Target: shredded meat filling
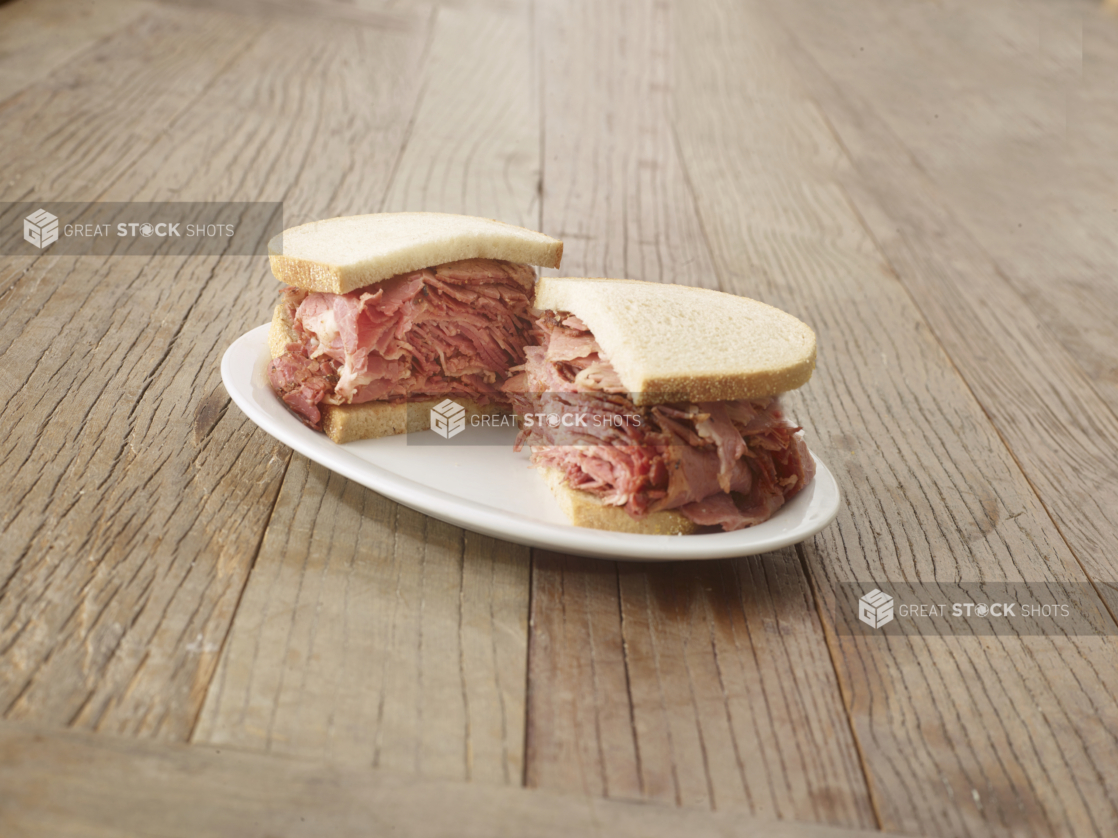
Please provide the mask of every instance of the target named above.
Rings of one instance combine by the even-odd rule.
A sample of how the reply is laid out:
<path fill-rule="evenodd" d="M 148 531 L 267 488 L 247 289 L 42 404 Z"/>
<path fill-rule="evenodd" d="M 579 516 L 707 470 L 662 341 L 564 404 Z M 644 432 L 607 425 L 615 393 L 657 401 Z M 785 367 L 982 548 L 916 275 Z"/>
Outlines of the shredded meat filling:
<path fill-rule="evenodd" d="M 525 363 L 524 347 L 534 339 L 530 296 L 535 274 L 531 267 L 497 260 L 475 259 L 450 263 L 398 276 L 346 294 L 312 293 L 287 287 L 280 298 L 294 324 L 296 339 L 269 367 L 269 381 L 287 405 L 309 427 L 321 428 L 321 405 L 357 404 L 373 401 L 399 402 L 409 398 L 464 397 L 483 405 L 493 401 L 508 404 L 508 396 L 500 389 L 511 368 Z"/>
<path fill-rule="evenodd" d="M 504 387 L 525 424 L 516 446 L 531 445 L 533 465 L 559 469 L 573 488 L 592 493 L 607 504 L 621 506 L 636 520 L 661 510 L 676 509 L 698 525 L 735 530 L 765 521 L 814 477 L 815 466 L 799 431 L 783 417 L 778 398 L 716 402 L 680 403 L 636 407 L 587 327 L 575 316 L 547 312 L 538 322 L 541 344 L 525 348 L 525 362 Z"/>

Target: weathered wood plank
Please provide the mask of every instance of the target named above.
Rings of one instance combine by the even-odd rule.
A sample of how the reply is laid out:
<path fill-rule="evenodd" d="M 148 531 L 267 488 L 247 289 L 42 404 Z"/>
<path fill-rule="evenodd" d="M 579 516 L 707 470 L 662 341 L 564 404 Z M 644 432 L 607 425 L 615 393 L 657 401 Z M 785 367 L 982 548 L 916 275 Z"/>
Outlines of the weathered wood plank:
<path fill-rule="evenodd" d="M 377 766 L 418 774 L 519 784 L 522 754 L 527 562 L 522 549 L 450 527 L 399 506 L 295 456 L 199 723 L 194 741 Z"/>
<path fill-rule="evenodd" d="M 794 4 L 781 14 L 846 103 L 819 100 L 829 114 L 850 126 L 856 117 L 862 145 L 881 146 L 887 134 L 911 156 L 905 162 L 918 168 L 923 194 L 934 195 L 1003 274 L 1003 283 L 1016 292 L 1032 311 L 1029 319 L 1043 325 L 1043 340 L 1057 343 L 1078 363 L 1113 409 L 1118 408 L 1118 349 L 1111 314 L 1118 306 L 1118 289 L 1112 279 L 1118 259 L 1118 216 L 1112 199 L 1118 187 L 1118 152 L 1112 139 L 1118 131 L 1118 34 L 1113 15 L 1096 5 L 1072 1 L 1012 3 L 989 0 L 979 6 L 960 2 L 902 9 L 883 3 L 862 2 L 834 16 L 805 4 Z M 877 174 L 878 182 L 900 174 L 895 164 Z M 859 39 L 858 32 L 889 31 L 890 37 Z M 911 72 L 913 55 L 920 55 L 921 73 Z M 872 102 L 873 123 L 860 117 Z M 834 123 L 843 140 L 851 131 Z M 840 49 L 840 45 L 857 42 L 858 49 Z"/>
<path fill-rule="evenodd" d="M 795 550 L 787 549 L 763 556 L 724 562 L 682 564 L 654 573 L 636 566 L 618 566 L 625 639 L 636 729 L 661 732 L 662 743 L 647 735 L 641 739 L 666 756 L 660 766 L 702 763 L 704 776 L 677 771 L 656 777 L 654 761 L 641 758 L 648 789 L 674 790 L 681 802 L 708 803 L 717 809 L 741 804 L 760 816 L 847 825 L 874 824 L 845 713 L 835 698 L 838 691 L 833 666 L 824 644 L 811 593 Z"/>
<path fill-rule="evenodd" d="M 666 6 L 653 0 L 604 4 L 547 2 L 538 4 L 535 41 L 542 65 L 541 94 L 544 101 L 543 223 L 546 231 L 564 240 L 564 263 L 560 275 L 617 276 L 717 288 L 717 281 L 676 151 L 667 112 L 671 65 L 671 14 Z"/>
<path fill-rule="evenodd" d="M 534 229 L 538 226 L 540 201 L 540 98 L 537 90 L 529 11 L 525 6 L 505 9 L 439 7 L 436 17 L 423 95 L 408 136 L 408 142 L 383 205 L 385 211 L 426 210 L 481 215 Z"/>
<path fill-rule="evenodd" d="M 186 738 L 194 723 L 281 482 L 289 453 L 229 408 L 218 374 L 220 354 L 237 335 L 264 318 L 275 287 L 262 260 L 204 258 L 65 258 L 7 259 L 0 281 L 3 365 L 12 394 L 1 415 L 8 432 L 0 456 L 8 467 L 0 558 L 0 707 L 8 717 L 177 739 Z M 374 52 L 363 47 L 367 33 L 350 25 L 314 25 L 329 50 L 307 37 L 307 26 L 196 13 L 160 6 L 44 82 L 10 105 L 0 129 L 6 171 L 13 172 L 13 197 L 214 200 L 288 199 L 295 214 L 323 205 L 322 189 L 337 190 L 337 204 L 353 206 L 374 174 L 344 178 L 344 153 L 326 173 L 306 170 L 304 159 L 346 144 L 359 172 L 381 140 L 398 150 L 401 134 L 380 128 L 409 90 L 395 86 L 423 31 L 395 35 Z M 395 151 L 382 168 L 381 195 Z"/>
<path fill-rule="evenodd" d="M 650 799 L 717 808 L 741 806 L 760 816 L 832 823 L 874 822 L 865 793 L 853 793 L 860 770 L 823 635 L 798 557 L 791 549 L 764 556 L 723 562 L 679 563 L 668 566 L 616 564 L 537 553 L 534 568 L 528 783 L 613 798 Z"/>
<path fill-rule="evenodd" d="M 799 314 L 817 329 L 821 347 L 818 373 L 795 401 L 796 411 L 845 489 L 845 505 L 836 524 L 801 548 L 816 590 L 879 819 L 884 827 L 940 834 L 1110 834 L 1118 823 L 1112 752 L 1118 739 L 1118 706 L 1115 702 L 1117 650 L 1113 637 L 852 637 L 835 635 L 831 612 L 839 583 L 958 579 L 1030 583 L 1074 601 L 1086 577 L 1019 468 L 851 206 L 843 186 L 853 167 L 787 57 L 792 45 L 762 5 L 720 3 L 680 18 L 679 39 L 692 46 L 680 70 L 674 111 L 682 151 L 719 270 L 739 289 Z M 1101 601 L 1087 595 L 1082 612 L 1101 631 L 1114 627 Z M 958 307 L 974 306 L 981 297 L 967 289 L 954 296 Z M 982 274 L 968 274 L 969 282 L 983 284 Z"/>
<path fill-rule="evenodd" d="M 434 776 L 519 785 L 523 771 L 525 684 L 528 605 L 528 550 L 453 528 L 400 507 L 295 456 L 195 736 L 200 741 L 300 755 L 323 756 Z M 539 136 L 538 100 L 533 84 L 527 10 L 440 9 L 435 21 L 418 104 L 390 188 L 368 209 L 453 211 L 488 216 L 533 228 L 538 220 Z"/>
<path fill-rule="evenodd" d="M 1109 240 L 1075 250 L 1068 243 L 1106 218 L 1118 232 L 1118 214 L 1099 211 L 1118 186 L 1102 177 L 1077 183 L 1025 157 L 1032 165 L 1020 172 L 1023 161 L 1000 152 L 1015 139 L 1028 112 L 1036 126 L 1051 123 L 1053 102 L 1032 101 L 1033 110 L 1007 115 L 1005 133 L 984 125 L 965 133 L 966 115 L 944 106 L 942 117 L 954 123 L 935 132 L 915 132 L 906 109 L 928 97 L 902 97 L 888 90 L 874 96 L 873 79 L 897 78 L 904 59 L 893 54 L 893 72 L 859 72 L 842 62 L 840 83 L 813 61 L 801 70 L 855 165 L 842 181 L 860 215 L 1020 465 L 1112 613 L 1118 614 L 1118 591 L 1110 585 L 1118 576 L 1118 533 L 1111 520 L 1118 501 L 1118 420 L 1107 402 L 1096 353 L 1077 351 L 1067 338 L 1074 332 L 1088 342 L 1108 331 L 1107 353 L 1117 344 L 1110 312 L 1118 308 L 1112 276 L 1118 269 L 1118 248 Z M 911 38 L 923 53 L 947 52 L 931 66 L 998 80 L 1023 67 L 1040 63 L 1033 43 L 1013 36 L 1023 19 L 1038 27 L 1045 20 L 1034 7 L 1013 13 L 995 3 L 986 9 L 981 24 L 958 9 L 934 13 L 922 38 L 898 20 L 893 45 Z M 995 31 L 1011 43 L 1023 43 L 1022 55 L 972 53 L 955 48 L 958 39 L 943 37 L 944 28 L 967 21 L 974 41 Z M 834 64 L 832 41 L 809 23 L 813 17 L 794 3 L 782 8 L 813 55 Z M 1078 129 L 1066 136 L 1092 137 L 1113 120 L 1113 110 L 1100 106 L 1096 116 L 1080 110 Z M 1068 148 L 1060 169 L 1092 169 L 1106 157 Z M 874 3 L 847 9 L 880 31 L 890 23 Z M 964 189 L 957 167 L 981 168 L 986 179 L 979 188 Z M 1033 71 L 1023 77 L 1039 95 L 1055 73 Z M 1004 89 L 987 83 L 985 93 L 1013 103 L 1019 80 Z M 1050 223 L 1056 199 L 1076 209 L 1065 223 Z M 1031 151 L 1053 150 L 1065 134 L 1042 136 Z M 1061 4 L 1046 10 L 1060 9 L 1076 24 L 1082 11 L 1079 5 Z M 1100 59 L 1118 64 L 1118 36 Z M 1047 191 L 1053 178 L 1066 190 L 1058 198 Z M 1029 234 L 1000 228 L 1024 223 L 1031 224 Z M 1008 246 L 1004 236 L 1018 240 L 1018 252 Z M 900 135 L 889 127 L 900 116 Z M 1027 288 L 1008 277 L 1020 273 Z M 995 245 L 988 253 L 980 239 Z M 933 97 L 947 106 L 948 96 Z"/>
<path fill-rule="evenodd" d="M 533 559 L 526 768 L 526 785 L 618 799 L 641 799 L 641 781 L 637 734 L 633 726 L 620 625 L 616 563 L 578 558 L 536 550 Z"/>
<path fill-rule="evenodd" d="M 798 558 L 792 550 L 760 558 L 698 565 L 629 566 L 536 552 L 533 574 L 527 780 L 530 785 L 624 798 L 647 798 L 687 805 L 744 806 L 767 816 L 871 826 L 874 819 L 825 641 Z M 538 23 L 544 70 L 545 115 L 544 228 L 562 233 L 566 241 L 565 274 L 625 276 L 714 287 L 720 285 L 678 154 L 670 117 L 674 65 L 687 59 L 671 35 L 685 11 L 660 3 L 541 4 Z"/>
<path fill-rule="evenodd" d="M 151 4 L 138 0 L 107 0 L 103 2 L 76 5 L 68 0 L 19 0 L 0 5 L 0 103 L 48 75 L 103 38 L 124 27 L 151 8 Z"/>
<path fill-rule="evenodd" d="M 757 820 L 736 809 L 718 813 L 560 795 L 547 792 L 412 778 L 386 772 L 200 746 L 177 746 L 109 736 L 46 730 L 5 723 L 0 724 L 0 828 L 6 836 L 148 836 L 194 838 L 288 836 L 363 836 L 388 833 L 403 838 L 468 838 L 475 836 L 554 838 L 571 835 L 655 838 L 684 835 L 697 838 L 764 835 L 774 838 L 869 838 L 883 833 Z"/>

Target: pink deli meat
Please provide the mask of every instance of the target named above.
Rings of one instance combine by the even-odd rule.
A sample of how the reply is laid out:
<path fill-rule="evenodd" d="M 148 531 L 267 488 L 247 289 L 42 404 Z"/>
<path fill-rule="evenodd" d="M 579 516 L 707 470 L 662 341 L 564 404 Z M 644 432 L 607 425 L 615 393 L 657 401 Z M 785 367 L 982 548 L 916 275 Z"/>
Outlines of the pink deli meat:
<path fill-rule="evenodd" d="M 533 465 L 559 469 L 573 488 L 592 493 L 607 504 L 621 506 L 636 520 L 660 510 L 675 509 L 698 525 L 734 530 L 764 522 L 813 479 L 815 468 L 799 429 L 784 419 L 778 399 L 666 404 L 647 408 L 636 407 L 586 326 L 574 316 L 548 313 L 538 321 L 542 344 L 525 348 L 526 361 L 505 386 L 525 424 L 517 445 L 531 445 Z"/>
<path fill-rule="evenodd" d="M 508 403 L 508 396 L 500 389 L 511 368 L 525 363 L 524 346 L 534 338 L 529 296 L 536 276 L 529 266 L 494 260 L 475 259 L 456 262 L 401 275 L 346 294 L 316 293 L 289 287 L 281 293 L 298 337 L 268 369 L 272 386 L 306 425 L 321 428 L 321 406 L 421 398 L 464 397 L 485 405 L 491 401 Z"/>

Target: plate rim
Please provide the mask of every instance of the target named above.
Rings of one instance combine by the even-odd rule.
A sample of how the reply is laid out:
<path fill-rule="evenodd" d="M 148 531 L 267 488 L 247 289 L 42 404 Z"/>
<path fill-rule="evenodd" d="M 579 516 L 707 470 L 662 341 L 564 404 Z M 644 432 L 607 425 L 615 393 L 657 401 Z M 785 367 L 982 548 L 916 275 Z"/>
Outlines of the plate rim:
<path fill-rule="evenodd" d="M 542 521 L 423 485 L 384 467 L 361 458 L 290 417 L 291 425 L 276 427 L 277 419 L 268 415 L 252 396 L 255 371 L 269 360 L 267 333 L 271 324 L 265 323 L 236 338 L 223 354 L 220 368 L 222 383 L 233 401 L 250 421 L 274 439 L 311 460 L 394 501 L 455 526 L 492 537 L 550 551 L 612 560 L 652 562 L 730 558 L 766 553 L 801 542 L 819 533 L 835 519 L 841 506 L 841 491 L 831 471 L 809 448 L 817 468 L 808 509 L 817 517 L 810 523 L 764 539 L 749 538 L 752 527 L 733 532 L 692 535 L 657 535 L 620 533 Z M 242 353 L 251 353 L 252 365 L 240 363 Z"/>

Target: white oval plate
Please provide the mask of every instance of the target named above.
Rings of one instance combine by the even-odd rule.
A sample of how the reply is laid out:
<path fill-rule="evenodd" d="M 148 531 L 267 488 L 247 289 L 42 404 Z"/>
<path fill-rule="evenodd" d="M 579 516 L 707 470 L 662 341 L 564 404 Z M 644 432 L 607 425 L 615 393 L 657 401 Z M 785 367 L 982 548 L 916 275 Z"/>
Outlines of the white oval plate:
<path fill-rule="evenodd" d="M 501 539 L 555 551 L 612 559 L 651 561 L 722 558 L 763 553 L 802 541 L 819 532 L 836 517 L 841 499 L 835 478 L 817 457 L 817 473 L 812 483 L 767 522 L 740 531 L 683 536 L 636 535 L 571 526 L 539 475 L 529 465 L 527 452 L 513 453 L 514 429 L 485 429 L 492 435 L 488 445 L 409 444 L 405 435 L 338 445 L 300 423 L 287 409 L 268 384 L 266 372 L 270 359 L 267 323 L 238 338 L 225 353 L 220 367 L 224 384 L 236 405 L 265 432 L 317 463 L 409 507 L 455 525 Z M 433 431 L 422 433 L 437 441 Z"/>

